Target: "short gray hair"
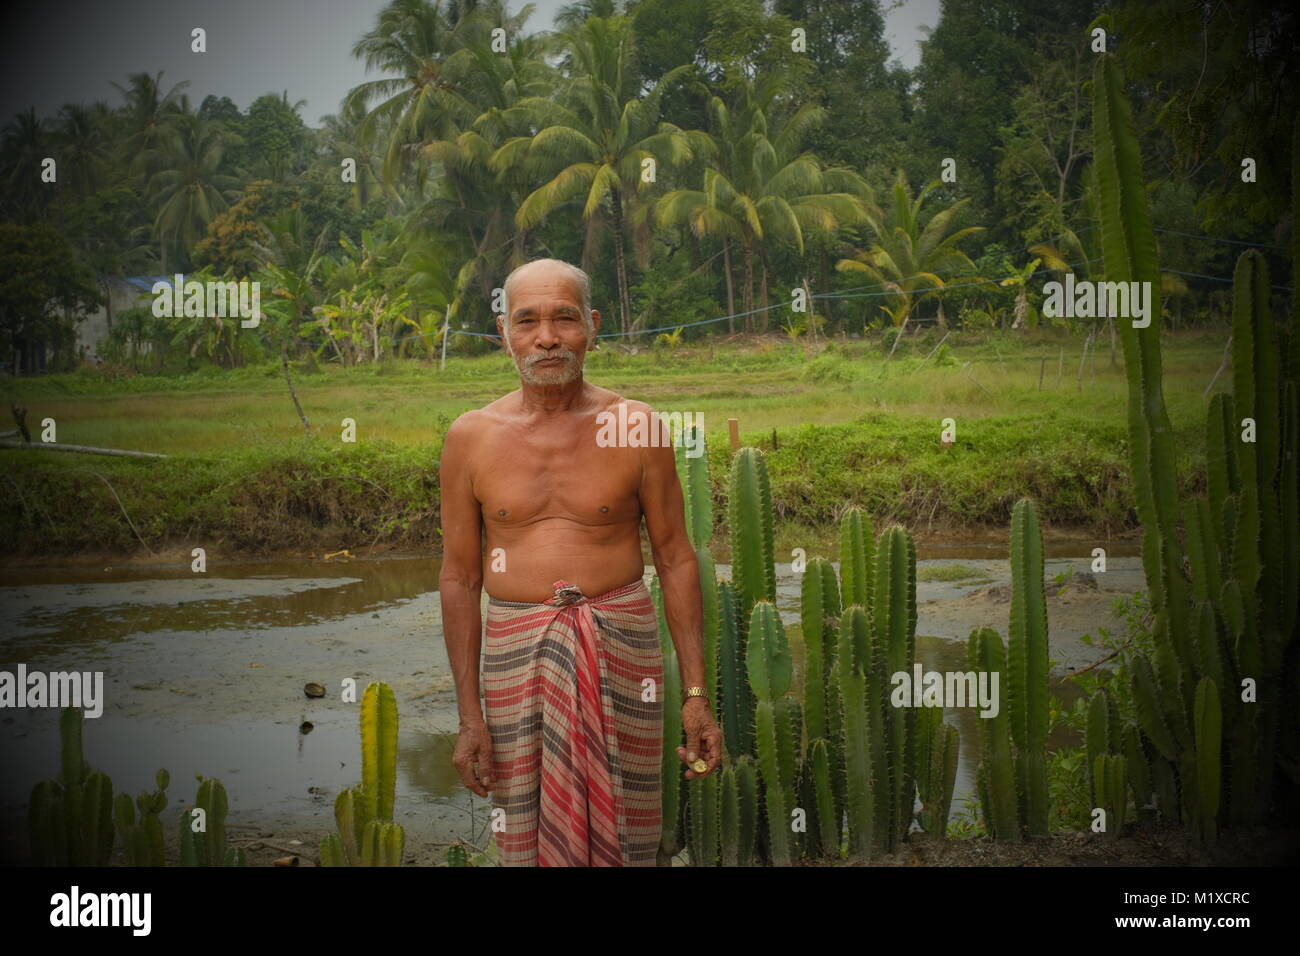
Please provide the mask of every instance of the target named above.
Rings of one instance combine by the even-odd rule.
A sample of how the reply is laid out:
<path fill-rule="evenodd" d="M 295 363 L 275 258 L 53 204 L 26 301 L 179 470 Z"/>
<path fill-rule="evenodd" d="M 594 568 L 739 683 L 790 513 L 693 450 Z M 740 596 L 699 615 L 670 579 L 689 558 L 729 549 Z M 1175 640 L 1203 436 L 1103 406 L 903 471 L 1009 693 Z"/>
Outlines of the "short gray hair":
<path fill-rule="evenodd" d="M 589 343 L 595 343 L 595 332 L 591 312 L 591 302 L 590 279 L 587 273 L 578 267 L 562 260 L 551 258 L 541 258 L 532 260 L 517 267 L 509 273 L 503 285 L 504 334 L 508 339 L 510 322 L 510 289 L 520 272 L 534 266 L 545 264 L 558 267 L 572 279 L 578 290 L 580 311 L 588 333 Z"/>

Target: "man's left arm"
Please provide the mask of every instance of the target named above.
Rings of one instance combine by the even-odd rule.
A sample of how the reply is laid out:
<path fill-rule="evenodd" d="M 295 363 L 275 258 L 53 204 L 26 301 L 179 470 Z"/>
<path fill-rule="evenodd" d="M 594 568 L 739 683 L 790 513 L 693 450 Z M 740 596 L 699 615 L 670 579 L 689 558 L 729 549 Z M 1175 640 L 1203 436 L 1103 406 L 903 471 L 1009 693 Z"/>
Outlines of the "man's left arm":
<path fill-rule="evenodd" d="M 686 530 L 682 492 L 676 469 L 674 448 L 662 440 L 658 446 L 642 447 L 642 471 L 639 496 L 651 545 L 652 557 L 662 588 L 665 615 L 676 651 L 683 688 L 706 685 L 703 651 L 703 611 L 697 559 Z M 712 719 L 712 702 L 695 696 L 683 704 L 683 721 L 687 731 L 688 747 L 678 749 L 688 765 L 700 756 L 713 772 L 721 757 L 721 733 Z M 653 414 L 643 403 L 630 403 L 629 413 Z M 707 775 L 688 770 L 687 778 Z M 675 706 L 677 701 L 665 701 L 665 706 Z"/>

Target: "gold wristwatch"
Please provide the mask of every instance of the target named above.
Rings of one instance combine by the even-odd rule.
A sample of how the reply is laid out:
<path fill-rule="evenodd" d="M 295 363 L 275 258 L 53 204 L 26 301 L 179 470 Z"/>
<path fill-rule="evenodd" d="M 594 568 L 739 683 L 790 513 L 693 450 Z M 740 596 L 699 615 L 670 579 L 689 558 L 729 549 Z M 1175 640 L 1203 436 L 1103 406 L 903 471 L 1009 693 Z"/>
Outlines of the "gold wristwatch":
<path fill-rule="evenodd" d="M 701 697 L 708 701 L 707 692 L 706 688 L 699 686 L 693 686 L 685 689 L 682 696 L 682 703 L 685 704 L 687 700 L 693 697 Z"/>

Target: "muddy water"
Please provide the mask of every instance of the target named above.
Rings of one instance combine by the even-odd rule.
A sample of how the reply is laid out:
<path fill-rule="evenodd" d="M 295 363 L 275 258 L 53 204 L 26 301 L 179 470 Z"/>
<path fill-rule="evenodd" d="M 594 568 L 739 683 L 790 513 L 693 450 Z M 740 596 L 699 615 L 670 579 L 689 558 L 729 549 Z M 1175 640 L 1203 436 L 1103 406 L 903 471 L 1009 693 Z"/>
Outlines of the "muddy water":
<path fill-rule="evenodd" d="M 171 771 L 169 830 L 176 806 L 193 801 L 196 773 L 222 778 L 229 794 L 233 835 L 266 837 L 271 843 L 300 839 L 309 858 L 322 835 L 333 828 L 332 800 L 339 789 L 360 782 L 357 705 L 340 700 L 341 681 L 387 681 L 396 693 L 400 715 L 396 819 L 407 828 L 408 859 L 429 863 L 441 857 L 436 848 L 459 838 L 483 846 L 489 802 L 465 790 L 450 762 L 457 726 L 455 695 L 442 638 L 436 560 L 388 557 L 370 560 L 288 560 L 211 566 L 203 577 L 181 567 L 86 567 L 5 572 L 0 584 L 0 670 L 101 671 L 104 676 L 103 717 L 85 721 L 84 752 L 91 765 L 111 775 L 116 792 L 150 790 L 158 767 Z M 1005 635 L 1010 607 L 998 586 L 1008 582 L 1007 562 L 982 548 L 918 561 L 919 569 L 959 563 L 973 574 L 964 581 L 918 583 L 918 657 L 926 670 L 965 670 L 964 641 L 972 628 L 989 624 Z M 57 711 L 15 707 L 0 712 L 0 861 L 26 860 L 25 807 L 34 783 L 59 773 Z M 1049 586 L 1051 649 L 1059 677 L 1097 657 L 1078 637 L 1118 623 L 1110 620 L 1110 601 L 1143 586 L 1138 558 L 1111 558 L 1098 591 L 1074 588 L 1059 598 Z M 955 813 L 973 790 L 977 745 L 976 710 L 949 710 L 944 717 L 962 732 Z M 799 579 L 787 564 L 778 565 L 778 606 L 787 624 L 798 622 Z M 1086 571 L 1091 559 L 1055 557 L 1047 561 L 1047 580 L 1068 566 Z M 302 691 L 308 680 L 326 685 L 327 697 L 309 700 Z M 719 564 L 719 578 L 730 577 L 729 565 Z"/>

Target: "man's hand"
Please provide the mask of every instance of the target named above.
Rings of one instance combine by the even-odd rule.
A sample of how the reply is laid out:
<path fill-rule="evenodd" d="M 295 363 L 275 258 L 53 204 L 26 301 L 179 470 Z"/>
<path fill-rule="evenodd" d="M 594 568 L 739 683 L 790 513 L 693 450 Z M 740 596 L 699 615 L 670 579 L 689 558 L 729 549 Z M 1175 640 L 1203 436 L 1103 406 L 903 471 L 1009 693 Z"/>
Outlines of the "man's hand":
<path fill-rule="evenodd" d="M 683 706 L 683 726 L 686 733 L 687 746 L 677 748 L 678 756 L 688 767 L 697 759 L 703 759 L 709 767 L 702 774 L 689 769 L 684 773 L 687 779 L 706 776 L 717 768 L 721 759 L 723 743 L 723 733 L 713 719 L 707 701 L 701 697 L 691 697 Z"/>
<path fill-rule="evenodd" d="M 458 739 L 453 758 L 453 763 L 466 787 L 479 796 L 485 796 L 492 787 L 492 744 L 490 731 L 482 719 L 462 719 Z"/>

